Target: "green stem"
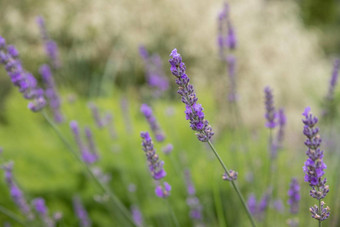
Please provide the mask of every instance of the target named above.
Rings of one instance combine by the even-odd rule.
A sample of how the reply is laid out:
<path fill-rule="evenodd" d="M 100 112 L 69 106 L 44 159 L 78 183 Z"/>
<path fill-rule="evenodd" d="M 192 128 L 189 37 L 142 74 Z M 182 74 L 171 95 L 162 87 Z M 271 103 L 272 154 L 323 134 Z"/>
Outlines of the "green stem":
<path fill-rule="evenodd" d="M 24 221 L 23 221 L 14 213 L 4 207 L 0 205 L 0 212 L 9 217 L 18 223 L 24 226 L 27 226 Z"/>
<path fill-rule="evenodd" d="M 97 179 L 97 178 L 90 169 L 88 165 L 85 164 L 77 153 L 72 147 L 71 145 L 62 134 L 52 121 L 43 110 L 42 114 L 51 127 L 52 127 L 58 136 L 62 141 L 75 157 L 81 164 L 87 172 L 93 179 L 96 183 L 110 198 L 113 202 L 121 211 L 126 218 L 134 225 L 134 222 L 131 217 L 130 213 L 127 209 L 120 201 L 116 195 L 104 184 Z"/>
<path fill-rule="evenodd" d="M 230 181 L 233 187 L 237 193 L 238 196 L 241 201 L 241 203 L 243 206 L 251 223 L 252 226 L 255 227 L 255 222 L 250 212 L 242 195 L 235 181 Z M 218 154 L 210 140 L 207 141 L 209 145 L 216 157 L 220 163 L 226 174 L 230 177 L 228 168 L 226 166 Z"/>
<path fill-rule="evenodd" d="M 172 218 L 174 222 L 176 227 L 180 227 L 179 223 L 175 214 L 167 198 L 165 198 L 166 204 L 168 208 Z"/>
<path fill-rule="evenodd" d="M 321 218 L 321 199 L 319 199 L 319 214 Z M 319 218 L 319 227 L 322 227 L 322 222 Z M 319 187 L 318 190 L 319 192 Z"/>

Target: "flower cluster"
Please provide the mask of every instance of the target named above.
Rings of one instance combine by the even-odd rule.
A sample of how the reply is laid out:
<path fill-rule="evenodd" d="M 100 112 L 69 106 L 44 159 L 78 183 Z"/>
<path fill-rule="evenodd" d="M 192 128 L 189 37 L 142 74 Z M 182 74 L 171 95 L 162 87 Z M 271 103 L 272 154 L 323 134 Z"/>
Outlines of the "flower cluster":
<path fill-rule="evenodd" d="M 56 69 L 60 67 L 61 65 L 59 57 L 58 47 L 56 43 L 52 40 L 50 39 L 48 35 L 43 17 L 39 16 L 36 19 L 36 23 L 38 24 L 40 31 L 42 40 L 44 41 L 46 55 L 48 56 L 54 69 Z"/>
<path fill-rule="evenodd" d="M 56 87 L 50 68 L 47 64 L 45 64 L 41 66 L 39 70 L 40 74 L 41 75 L 46 88 L 45 90 L 45 94 L 48 100 L 53 113 L 55 122 L 59 123 L 63 122 L 64 118 L 60 110 L 60 104 L 61 104 L 59 95 L 57 91 Z"/>
<path fill-rule="evenodd" d="M 324 176 L 324 171 L 327 167 L 323 161 L 324 152 L 319 148 L 322 140 L 319 135 L 319 128 L 314 126 L 318 123 L 318 118 L 314 116 L 310 113 L 310 107 L 306 107 L 303 116 L 306 117 L 302 120 L 304 124 L 303 134 L 307 137 L 305 144 L 308 148 L 307 153 L 308 158 L 303 167 L 303 170 L 305 174 L 305 181 L 309 183 L 312 188 L 310 191 L 310 196 L 320 201 L 322 199 L 326 196 L 329 191 L 329 187 L 326 183 L 326 178 L 322 179 L 323 174 Z M 315 209 L 313 206 L 310 210 L 312 217 L 320 221 L 327 219 L 329 215 L 328 207 Z"/>
<path fill-rule="evenodd" d="M 299 209 L 300 193 L 300 187 L 297 179 L 296 178 L 292 178 L 288 192 L 288 194 L 289 198 L 288 203 L 290 206 L 290 212 L 293 214 L 297 214 Z"/>
<path fill-rule="evenodd" d="M 140 110 L 144 115 L 149 124 L 151 129 L 155 135 L 156 139 L 158 142 L 162 142 L 165 138 L 164 134 L 160 128 L 160 127 L 155 117 L 151 108 L 151 107 L 146 104 L 142 104 Z"/>
<path fill-rule="evenodd" d="M 186 68 L 184 62 L 183 64 L 181 56 L 175 48 L 171 53 L 169 62 L 171 66 L 170 70 L 171 70 L 172 74 L 177 78 L 176 83 L 179 87 L 178 92 L 182 97 L 182 101 L 186 106 L 185 115 L 186 113 L 186 119 L 190 121 L 190 126 L 193 130 L 197 132 L 196 134 L 198 139 L 203 142 L 208 142 L 214 134 L 211 127 L 208 122 L 204 117 L 203 109 L 201 105 L 197 103 L 198 99 L 196 96 L 193 86 L 189 83 L 190 79 L 185 72 Z"/>
<path fill-rule="evenodd" d="M 26 99 L 33 100 L 28 104 L 28 108 L 35 112 L 39 111 L 46 105 L 46 101 L 44 97 L 44 90 L 38 87 L 38 83 L 35 77 L 30 73 L 25 71 L 23 67 L 19 58 L 19 53 L 16 48 L 12 45 L 6 45 L 5 39 L 0 36 L 0 63 L 4 65 L 7 73 L 11 79 L 12 83 L 16 86 Z"/>
<path fill-rule="evenodd" d="M 141 212 L 139 208 L 137 207 L 139 206 L 134 205 L 132 207 L 131 205 L 131 210 L 132 216 L 134 223 L 137 227 L 142 227 L 143 225 L 143 217 Z"/>
<path fill-rule="evenodd" d="M 84 144 L 81 138 L 79 129 L 78 124 L 76 121 L 71 121 L 70 123 L 70 127 L 73 133 L 80 152 L 82 156 L 83 161 L 88 164 L 92 164 L 98 160 L 98 154 L 94 145 L 92 134 L 89 128 L 86 128 L 85 131 L 87 138 L 88 143 L 89 145 L 87 146 Z"/>
<path fill-rule="evenodd" d="M 218 18 L 218 38 L 217 40 L 220 51 L 221 57 L 224 58 L 224 50 L 226 46 L 229 50 L 232 50 L 236 48 L 236 38 L 233 26 L 232 26 L 229 15 L 229 7 L 227 3 L 225 3 L 223 8 L 221 12 L 219 13 Z"/>
<path fill-rule="evenodd" d="M 15 182 L 12 171 L 13 169 L 13 162 L 11 162 L 3 166 L 3 168 L 5 172 L 5 180 L 10 190 L 10 194 L 13 200 L 22 213 L 29 219 L 27 220 L 33 220 L 34 216 L 31 211 L 30 207 L 27 202 L 22 191 L 20 189 Z"/>
<path fill-rule="evenodd" d="M 171 190 L 171 186 L 166 182 L 163 183 L 164 187 L 160 186 L 159 180 L 163 179 L 166 175 L 166 173 L 163 167 L 164 163 L 164 162 L 160 160 L 158 155 L 156 153 L 150 136 L 148 132 L 141 132 L 141 134 L 140 135 L 143 141 L 142 142 L 143 151 L 145 152 L 150 172 L 154 180 L 156 180 L 157 184 L 158 184 L 155 190 L 156 195 L 159 197 L 165 198 L 165 197 L 169 196 L 170 190 Z"/>
<path fill-rule="evenodd" d="M 334 98 L 334 93 L 335 87 L 337 83 L 339 71 L 340 65 L 340 59 L 336 59 L 334 62 L 333 70 L 329 85 L 328 93 L 326 97 L 326 99 L 331 100 Z"/>
<path fill-rule="evenodd" d="M 100 128 L 104 127 L 105 123 L 101 117 L 99 111 L 98 107 L 92 102 L 91 101 L 88 105 L 88 106 L 90 109 L 92 113 L 94 119 L 98 128 Z"/>
<path fill-rule="evenodd" d="M 260 201 L 257 202 L 256 198 L 254 194 L 250 194 L 247 201 L 247 205 L 251 214 L 255 216 L 258 220 L 263 220 L 265 212 L 268 207 L 270 199 L 271 193 L 271 188 L 270 188 L 266 191 L 265 191 Z"/>
<path fill-rule="evenodd" d="M 237 180 L 238 174 L 239 173 L 233 170 L 229 170 L 229 174 L 225 173 L 223 174 L 222 178 L 223 180 L 232 181 Z"/>
<path fill-rule="evenodd" d="M 37 198 L 32 201 L 33 204 L 35 209 L 39 215 L 44 224 L 44 226 L 49 227 L 54 227 L 56 226 L 56 222 L 61 218 L 58 218 L 58 215 L 54 215 L 54 217 L 53 219 L 48 216 L 48 210 L 46 206 L 45 201 L 43 198 Z"/>
<path fill-rule="evenodd" d="M 276 120 L 277 115 L 275 111 L 274 105 L 273 96 L 271 88 L 267 86 L 264 90 L 265 94 L 265 102 L 266 112 L 265 117 L 267 120 L 266 124 L 265 125 L 266 127 L 271 129 L 275 128 L 276 124 L 275 120 Z"/>
<path fill-rule="evenodd" d="M 80 199 L 78 197 L 74 197 L 73 200 L 73 202 L 74 210 L 80 222 L 80 226 L 85 227 L 90 227 L 91 225 L 91 221 L 88 216 L 87 212 L 83 206 Z"/>
<path fill-rule="evenodd" d="M 161 59 L 159 55 L 155 54 L 154 54 L 150 56 L 144 46 L 140 46 L 139 48 L 140 56 L 143 58 L 145 66 L 146 74 L 146 78 L 149 85 L 153 88 L 155 88 L 155 93 L 153 94 L 157 97 L 161 95 L 166 91 L 169 89 L 169 82 L 164 73 Z"/>

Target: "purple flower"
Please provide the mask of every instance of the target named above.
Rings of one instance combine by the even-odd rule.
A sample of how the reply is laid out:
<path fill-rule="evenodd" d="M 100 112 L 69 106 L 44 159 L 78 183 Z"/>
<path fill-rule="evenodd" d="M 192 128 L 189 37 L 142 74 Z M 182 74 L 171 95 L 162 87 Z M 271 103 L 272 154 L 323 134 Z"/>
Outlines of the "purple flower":
<path fill-rule="evenodd" d="M 265 94 L 265 102 L 266 112 L 265 117 L 267 120 L 266 124 L 265 125 L 266 127 L 271 129 L 274 128 L 275 128 L 276 124 L 275 119 L 276 121 L 276 115 L 277 117 L 275 110 L 273 100 L 273 96 L 271 88 L 267 86 L 264 90 Z"/>
<path fill-rule="evenodd" d="M 151 129 L 155 135 L 156 139 L 158 142 L 162 142 L 165 138 L 164 134 L 160 128 L 158 123 L 155 117 L 151 108 L 146 104 L 142 104 L 140 110 L 144 115 L 149 124 Z"/>
<path fill-rule="evenodd" d="M 159 161 L 159 157 L 156 153 L 150 136 L 148 132 L 141 132 L 141 137 L 143 140 L 142 144 L 143 148 L 144 153 L 145 152 L 147 159 L 150 172 L 152 176 L 155 180 L 159 180 L 165 177 L 166 175 L 166 173 L 164 169 L 163 168 L 164 162 L 160 160 Z"/>
<path fill-rule="evenodd" d="M 85 129 L 85 131 L 87 138 L 89 146 L 85 146 L 81 138 L 79 129 L 78 124 L 76 121 L 71 121 L 70 123 L 70 127 L 72 131 L 79 150 L 81 154 L 83 161 L 88 164 L 92 164 L 98 160 L 98 154 L 97 154 L 92 135 L 92 134 L 89 128 Z"/>
<path fill-rule="evenodd" d="M 61 105 L 60 99 L 50 68 L 48 65 L 45 64 L 40 67 L 39 71 L 41 75 L 46 88 L 45 93 L 52 111 L 54 115 L 54 118 L 55 122 L 59 123 L 63 122 L 64 118 L 60 110 L 60 103 Z"/>
<path fill-rule="evenodd" d="M 10 194 L 14 202 L 22 213 L 30 220 L 33 220 L 34 217 L 31 211 L 30 207 L 27 202 L 22 192 L 19 188 L 15 182 L 12 171 L 13 171 L 13 162 L 11 162 L 2 166 L 5 172 L 5 178 L 7 185 L 8 186 L 10 190 Z"/>
<path fill-rule="evenodd" d="M 330 81 L 329 86 L 328 93 L 326 97 L 328 100 L 332 100 L 334 97 L 334 93 L 335 87 L 337 83 L 339 70 L 340 64 L 340 59 L 336 59 L 334 62 L 333 72 Z"/>
<path fill-rule="evenodd" d="M 252 215 L 256 215 L 257 213 L 257 203 L 256 198 L 254 194 L 250 194 L 247 201 L 247 205 Z"/>
<path fill-rule="evenodd" d="M 131 209 L 132 217 L 134 222 L 137 227 L 142 227 L 143 225 L 143 217 L 141 212 L 139 208 L 137 207 L 139 206 L 134 205 L 130 207 L 132 208 Z"/>
<path fill-rule="evenodd" d="M 167 182 L 164 182 L 162 187 L 161 185 L 156 186 L 155 193 L 158 197 L 162 198 L 166 198 L 170 195 L 171 187 Z"/>
<path fill-rule="evenodd" d="M 154 94 L 157 97 L 162 95 L 165 91 L 169 89 L 169 82 L 164 73 L 161 59 L 159 55 L 155 54 L 151 56 L 149 54 L 147 51 L 144 46 L 140 46 L 139 49 L 140 56 L 143 58 L 145 66 L 146 74 L 146 78 L 148 83 L 151 87 L 155 89 Z"/>
<path fill-rule="evenodd" d="M 171 66 L 170 70 L 171 70 L 172 74 L 176 77 L 176 83 L 179 87 L 178 92 L 182 97 L 182 101 L 186 106 L 185 115 L 186 113 L 186 119 L 190 121 L 190 126 L 193 130 L 197 132 L 196 135 L 199 140 L 203 142 L 208 142 L 214 134 L 211 127 L 208 122 L 204 117 L 203 109 L 201 105 L 197 103 L 198 99 L 196 96 L 193 86 L 189 83 L 190 79 L 185 72 L 186 68 L 184 63 L 182 61 L 181 55 L 177 51 L 177 49 L 175 49 L 171 52 L 169 62 Z"/>
<path fill-rule="evenodd" d="M 43 215 L 46 215 L 47 213 L 47 209 L 45 204 L 45 200 L 42 198 L 38 198 L 34 200 L 33 199 L 33 203 L 37 212 Z"/>
<path fill-rule="evenodd" d="M 39 27 L 41 35 L 41 37 L 44 42 L 46 55 L 48 56 L 54 69 L 60 68 L 61 65 L 59 57 L 58 47 L 56 43 L 53 40 L 49 39 L 49 38 L 43 17 L 39 16 L 36 19 L 36 21 Z"/>
<path fill-rule="evenodd" d="M 300 193 L 300 186 L 296 178 L 292 178 L 288 192 L 288 194 L 289 198 L 288 203 L 290 206 L 290 212 L 293 214 L 297 214 L 299 209 Z"/>
<path fill-rule="evenodd" d="M 329 187 L 326 183 L 326 178 L 322 179 L 323 174 L 324 176 L 324 171 L 327 167 L 323 161 L 324 153 L 319 147 L 322 141 L 318 133 L 320 129 L 314 126 L 318 123 L 318 118 L 314 116 L 310 113 L 310 107 L 306 107 L 304 113 L 302 114 L 305 118 L 301 120 L 304 124 L 303 134 L 307 137 L 305 144 L 308 149 L 306 153 L 308 157 L 303 168 L 305 175 L 305 181 L 309 183 L 312 188 L 310 191 L 310 196 L 320 201 L 324 204 L 321 200 L 326 196 L 329 191 Z M 310 212 L 312 213 L 312 217 L 316 219 L 320 222 L 328 218 L 329 214 L 329 207 L 324 208 L 324 206 L 318 207 L 316 205 L 310 208 Z"/>
<path fill-rule="evenodd" d="M 73 202 L 74 210 L 80 222 L 80 226 L 83 227 L 90 227 L 91 225 L 91 221 L 88 216 L 87 212 L 83 206 L 80 199 L 78 197 L 74 197 L 73 200 Z"/>
<path fill-rule="evenodd" d="M 221 12 L 219 13 L 218 18 L 218 36 L 217 41 L 220 53 L 220 58 L 225 59 L 224 53 L 226 48 L 230 50 L 234 50 L 236 48 L 237 42 L 235 32 L 229 17 L 229 6 L 226 2 Z"/>
<path fill-rule="evenodd" d="M 23 67 L 19 58 L 19 54 L 15 47 L 11 45 L 6 45 L 4 38 L 0 36 L 0 63 L 4 65 L 5 69 L 11 80 L 14 85 L 19 88 L 19 90 L 23 95 L 25 99 L 33 100 L 28 104 L 28 108 L 34 112 L 36 112 L 40 110 L 46 105 L 46 101 L 44 97 L 44 92 L 38 85 L 37 81 L 33 75 L 25 71 Z"/>
<path fill-rule="evenodd" d="M 171 144 L 167 144 L 166 146 L 162 148 L 163 153 L 166 154 L 170 154 L 171 153 L 173 149 L 173 145 Z"/>

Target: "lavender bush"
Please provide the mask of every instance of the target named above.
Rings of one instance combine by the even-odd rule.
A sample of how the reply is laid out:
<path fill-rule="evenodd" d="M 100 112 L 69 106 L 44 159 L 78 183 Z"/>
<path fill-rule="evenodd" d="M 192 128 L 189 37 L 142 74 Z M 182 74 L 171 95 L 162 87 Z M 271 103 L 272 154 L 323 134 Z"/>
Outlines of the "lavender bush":
<path fill-rule="evenodd" d="M 298 74 L 321 73 L 316 62 L 308 62 L 309 72 L 294 68 L 295 63 L 285 65 L 285 70 L 277 74 L 270 71 L 277 59 L 281 57 L 280 40 L 275 38 L 275 47 L 266 46 L 273 31 L 269 29 L 258 33 L 252 38 L 244 37 L 245 27 L 240 26 L 239 15 L 245 15 L 237 3 L 224 3 L 217 21 L 218 50 L 214 50 L 214 26 L 203 20 L 204 14 L 210 12 L 206 3 L 202 9 L 199 1 L 191 4 L 176 1 L 171 4 L 151 2 L 168 10 L 153 11 L 148 4 L 138 9 L 142 16 L 132 23 L 141 25 L 133 34 L 128 26 L 114 28 L 129 31 L 129 36 L 112 36 L 110 28 L 118 19 L 104 22 L 107 32 L 100 32 L 102 39 L 86 42 L 79 37 L 73 39 L 67 31 L 69 25 L 76 36 L 84 31 L 81 25 L 77 26 L 61 21 L 59 25 L 47 25 L 42 17 L 36 18 L 46 58 L 39 59 L 39 36 L 31 33 L 26 40 L 21 32 L 13 33 L 8 29 L 1 29 L 5 38 L 18 46 L 8 45 L 0 35 L 0 74 L 20 90 L 11 92 L 5 114 L 8 118 L 8 125 L 0 124 L 0 163 L 3 176 L 0 204 L 0 225 L 7 226 L 203 226 L 287 226 L 340 225 L 337 212 L 340 208 L 337 196 L 339 190 L 337 149 L 326 157 L 320 147 L 322 141 L 317 126 L 318 120 L 306 107 L 303 117 L 307 161 L 303 165 L 304 153 L 301 149 L 301 133 L 295 123 L 300 119 L 295 110 L 309 102 L 313 105 L 323 99 L 320 111 L 322 119 L 330 120 L 320 126 L 330 133 L 323 133 L 326 142 L 332 141 L 332 148 L 338 148 L 338 142 L 327 137 L 336 138 L 338 122 L 336 117 L 338 98 L 337 83 L 339 60 L 335 61 L 326 99 L 319 95 L 320 86 L 327 87 L 327 81 L 316 81 L 312 74 L 305 80 L 298 96 L 287 96 L 287 90 L 294 92 L 294 86 L 286 86 L 289 80 Z M 179 45 L 187 57 L 188 70 L 176 48 L 171 52 L 169 62 L 184 108 L 175 96 L 169 73 L 163 72 L 162 63 L 173 45 Z M 83 19 L 92 18 L 85 32 L 94 36 L 102 22 L 92 14 L 104 3 L 100 0 Z M 192 15 L 178 16 L 187 11 L 186 7 L 201 13 L 202 19 L 199 28 L 191 27 L 190 19 Z M 167 18 L 169 27 L 162 24 L 143 30 L 148 18 Z M 137 44 L 124 46 L 132 38 L 159 54 L 151 54 L 141 45 L 137 54 Z M 66 10 L 59 11 L 53 0 L 51 6 L 55 7 L 55 12 L 46 22 L 61 18 Z M 274 13 L 263 21 L 279 30 L 281 24 L 274 24 L 277 19 Z M 216 68 L 219 63 L 228 74 L 228 84 L 222 83 L 222 76 Z M 265 88 L 265 117 L 260 118 L 263 109 L 261 90 L 264 84 L 272 84 Z M 261 15 L 268 16 L 267 10 L 277 2 L 262 4 Z M 222 128 L 218 115 L 233 123 L 231 127 Z M 152 33 L 153 39 L 139 40 L 145 32 Z M 200 36 L 189 40 L 191 29 L 197 31 Z M 132 13 L 138 4 L 117 1 L 129 5 Z M 12 14 L 5 13 L 15 23 L 16 13 L 8 9 Z M 228 93 L 228 99 L 220 93 L 217 84 Z M 309 196 L 318 200 L 314 206 L 309 205 Z M 28 108 L 37 114 L 31 114 L 20 95 L 29 101 Z M 116 9 L 120 21 L 126 20 L 121 11 Z M 94 68 L 89 56 L 98 56 Z M 78 97 L 70 102 L 63 102 L 67 97 Z M 253 58 L 244 55 L 255 56 L 260 51 L 264 56 Z M 254 12 L 258 11 L 253 2 L 249 3 Z M 297 87 L 300 83 L 296 77 L 292 84 Z M 272 76 L 261 81 L 261 74 Z M 301 40 L 298 50 L 306 48 Z M 260 35 L 265 41 L 254 41 Z M 63 26 L 62 33 L 58 33 L 58 26 Z M 288 74 L 287 78 L 278 78 L 282 74 Z M 326 202 L 333 209 L 332 216 Z M 82 44 L 84 53 L 77 48 Z M 149 123 L 150 132 L 144 131 Z M 250 49 L 248 42 L 257 48 Z M 231 110 L 224 112 L 223 105 Z M 308 184 L 300 184 L 304 178 Z M 256 69 L 249 74 L 248 68 Z M 220 61 L 214 59 L 219 53 Z M 203 43 L 200 39 L 209 36 Z M 262 66 L 263 59 L 269 62 Z M 324 176 L 327 167 L 327 182 Z M 87 11 L 85 2 L 82 10 Z M 308 209 L 312 217 L 308 218 Z M 216 157 L 220 165 L 216 165 Z"/>

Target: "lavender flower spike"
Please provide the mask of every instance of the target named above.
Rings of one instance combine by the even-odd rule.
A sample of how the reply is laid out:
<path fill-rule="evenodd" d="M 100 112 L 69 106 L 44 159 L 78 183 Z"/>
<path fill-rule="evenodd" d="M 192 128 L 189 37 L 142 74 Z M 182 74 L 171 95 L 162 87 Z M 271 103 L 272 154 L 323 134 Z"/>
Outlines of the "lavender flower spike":
<path fill-rule="evenodd" d="M 267 86 L 264 90 L 265 94 L 265 102 L 266 112 L 265 117 L 267 120 L 267 121 L 265 125 L 266 127 L 272 129 L 273 127 L 274 129 L 276 125 L 275 118 L 276 120 L 276 115 L 273 100 L 273 96 L 271 88 Z"/>
<path fill-rule="evenodd" d="M 199 140 L 203 142 L 208 142 L 214 134 L 211 127 L 208 122 L 204 117 L 203 109 L 201 105 L 197 103 L 198 99 L 196 96 L 193 86 L 189 83 L 190 79 L 185 72 L 186 68 L 184 63 L 182 61 L 181 55 L 177 51 L 177 49 L 175 49 L 171 52 L 169 62 L 171 66 L 170 70 L 171 70 L 172 74 L 176 77 L 176 83 L 179 87 L 178 92 L 182 97 L 182 102 L 187 106 L 185 111 L 186 115 L 186 119 L 190 121 L 190 126 L 193 130 L 197 132 L 196 135 Z"/>
<path fill-rule="evenodd" d="M 98 107 L 92 102 L 91 101 L 88 105 L 89 108 L 91 109 L 93 117 L 96 123 L 98 128 L 102 128 L 104 127 L 104 123 L 100 115 Z"/>
<path fill-rule="evenodd" d="M 22 213 L 30 220 L 33 220 L 34 217 L 31 211 L 30 207 L 27 202 L 22 192 L 19 188 L 15 182 L 12 171 L 13 169 L 13 162 L 11 162 L 3 166 L 3 168 L 5 172 L 5 179 L 8 186 L 10 190 L 10 194 L 13 200 Z"/>
<path fill-rule="evenodd" d="M 158 142 L 162 142 L 165 138 L 164 134 L 160 128 L 158 123 L 155 117 L 151 108 L 146 104 L 142 104 L 140 109 L 141 111 L 144 115 L 149 124 L 151 129 L 155 135 L 156 139 Z"/>
<path fill-rule="evenodd" d="M 134 205 L 132 207 L 131 205 L 131 210 L 132 216 L 134 223 L 137 227 L 142 227 L 143 225 L 143 217 L 141 212 L 139 208 L 137 207 L 139 206 Z"/>
<path fill-rule="evenodd" d="M 298 182 L 296 178 L 292 178 L 288 192 L 288 194 L 289 198 L 288 203 L 290 206 L 290 212 L 293 214 L 297 214 L 299 209 L 300 193 L 300 187 Z"/>
<path fill-rule="evenodd" d="M 58 47 L 56 43 L 53 40 L 49 39 L 49 38 L 43 17 L 39 16 L 36 19 L 37 24 L 38 24 L 41 35 L 41 37 L 44 42 L 46 55 L 48 56 L 54 69 L 60 68 L 61 65 L 59 57 Z"/>
<path fill-rule="evenodd" d="M 78 197 L 74 197 L 76 198 L 73 198 L 73 204 L 75 212 L 80 222 L 80 226 L 83 227 L 90 227 L 91 225 L 91 221 L 88 216 L 87 212 L 83 206 L 80 199 Z"/>
<path fill-rule="evenodd" d="M 323 201 L 321 201 L 327 194 L 329 191 L 329 187 L 326 183 L 326 178 L 322 179 L 323 174 L 324 176 L 324 171 L 327 167 L 323 161 L 324 152 L 319 147 L 322 141 L 318 133 L 320 128 L 314 126 L 318 123 L 318 118 L 314 116 L 310 113 L 311 108 L 306 106 L 304 113 L 302 114 L 305 118 L 301 120 L 304 124 L 303 134 L 307 137 L 305 144 L 308 149 L 306 153 L 308 158 L 304 165 L 303 170 L 305 174 L 305 181 L 309 183 L 312 188 L 310 191 L 310 196 L 318 200 L 319 202 L 319 207 L 315 205 L 309 209 L 311 213 L 313 218 L 318 220 L 320 224 L 324 220 L 328 218 L 330 214 L 329 207 L 325 207 Z"/>
<path fill-rule="evenodd" d="M 331 100 L 334 98 L 334 93 L 335 87 L 337 83 L 339 71 L 340 65 L 340 59 L 336 59 L 334 62 L 334 65 L 332 75 L 329 86 L 328 93 L 326 97 L 326 99 Z"/>
<path fill-rule="evenodd" d="M 150 136 L 148 132 L 141 132 L 141 138 L 143 139 L 142 146 L 147 158 L 147 160 L 150 172 L 152 176 L 156 182 L 157 186 L 155 190 L 155 194 L 159 197 L 164 198 L 168 197 L 170 195 L 171 187 L 167 182 L 163 182 L 163 186 L 158 182 L 166 176 L 166 172 L 163 168 L 164 162 L 160 160 L 159 161 L 159 157 L 156 153 Z"/>
<path fill-rule="evenodd" d="M 33 100 L 28 104 L 28 108 L 34 112 L 40 111 L 46 104 L 46 101 L 44 97 L 44 90 L 38 87 L 38 83 L 34 76 L 30 73 L 26 72 L 23 67 L 19 58 L 19 54 L 17 50 L 14 46 L 10 45 L 6 45 L 5 39 L 0 36 L 0 64 L 3 64 L 7 73 L 11 79 L 12 83 L 17 87 L 22 94 L 25 99 Z"/>
<path fill-rule="evenodd" d="M 42 77 L 44 83 L 46 87 L 45 93 L 47 98 L 48 98 L 49 104 L 51 108 L 54 115 L 54 118 L 55 122 L 59 123 L 63 122 L 64 118 L 60 110 L 60 104 L 61 104 L 59 95 L 57 91 L 56 87 L 50 68 L 47 64 L 45 64 L 40 67 L 39 71 Z"/>
<path fill-rule="evenodd" d="M 36 210 L 40 216 L 46 227 L 55 227 L 55 221 L 48 216 L 48 210 L 45 204 L 45 200 L 42 198 L 37 198 L 33 200 L 33 204 Z"/>
<path fill-rule="evenodd" d="M 141 132 L 141 138 L 143 139 L 142 146 L 147 158 L 149 169 L 152 176 L 155 180 L 159 180 L 165 177 L 166 175 L 166 173 L 163 168 L 164 162 L 160 160 L 159 161 L 159 157 L 156 153 L 150 136 L 148 132 Z"/>

